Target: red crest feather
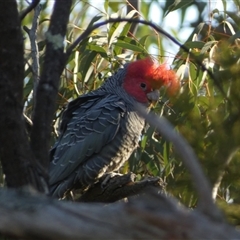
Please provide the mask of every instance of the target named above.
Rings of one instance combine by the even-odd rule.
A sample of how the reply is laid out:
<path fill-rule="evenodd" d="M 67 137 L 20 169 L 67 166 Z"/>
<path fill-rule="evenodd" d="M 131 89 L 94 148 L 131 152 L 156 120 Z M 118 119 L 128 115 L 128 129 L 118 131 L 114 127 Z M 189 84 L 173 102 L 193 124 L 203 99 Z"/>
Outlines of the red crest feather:
<path fill-rule="evenodd" d="M 140 76 L 145 79 L 147 79 L 150 83 L 153 89 L 159 89 L 163 86 L 165 86 L 169 89 L 167 90 L 170 95 L 174 94 L 179 88 L 179 83 L 178 78 L 176 74 L 173 70 L 169 70 L 166 65 L 167 64 L 162 64 L 160 65 L 155 62 L 149 57 L 148 58 L 141 60 L 136 61 L 131 63 L 128 68 L 128 75 L 131 76 Z"/>

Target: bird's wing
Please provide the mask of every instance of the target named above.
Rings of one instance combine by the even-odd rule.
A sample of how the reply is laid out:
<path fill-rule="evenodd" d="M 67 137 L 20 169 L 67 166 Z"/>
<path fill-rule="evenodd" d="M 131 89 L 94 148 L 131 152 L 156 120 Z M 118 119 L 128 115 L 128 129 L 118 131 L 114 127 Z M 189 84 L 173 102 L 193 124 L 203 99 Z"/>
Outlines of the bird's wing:
<path fill-rule="evenodd" d="M 50 164 L 50 170 L 49 174 L 50 176 L 49 183 L 52 185 L 64 179 L 77 169 L 77 167 L 87 161 L 92 155 L 97 153 L 106 145 L 113 140 L 118 131 L 121 119 L 126 111 L 126 106 L 120 99 L 112 95 L 111 95 L 100 98 L 92 98 L 91 102 L 89 98 L 86 102 L 82 102 L 80 106 L 72 112 L 72 119 L 68 118 L 68 123 L 66 123 L 65 130 L 54 148 L 54 155 L 51 163 Z"/>

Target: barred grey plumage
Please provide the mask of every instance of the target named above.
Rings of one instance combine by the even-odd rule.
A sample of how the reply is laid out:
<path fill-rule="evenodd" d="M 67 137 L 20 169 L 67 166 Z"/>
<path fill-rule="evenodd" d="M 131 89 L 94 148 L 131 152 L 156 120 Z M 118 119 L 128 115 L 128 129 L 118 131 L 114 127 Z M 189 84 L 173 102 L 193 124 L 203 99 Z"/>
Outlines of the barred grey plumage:
<path fill-rule="evenodd" d="M 69 103 L 67 108 L 63 114 L 62 120 L 60 128 L 61 133 L 59 138 L 51 151 L 51 155 L 52 161 L 50 162 L 49 175 L 50 194 L 55 197 L 62 198 L 67 191 L 78 188 L 83 189 L 96 182 L 102 176 L 106 173 L 118 170 L 129 157 L 137 145 L 145 123 L 143 118 L 138 115 L 134 108 L 135 102 L 142 102 L 147 108 L 152 101 L 157 101 L 159 96 L 155 94 L 151 95 L 154 89 L 150 85 L 151 80 L 144 77 L 145 72 L 144 68 L 147 63 L 146 69 L 156 67 L 153 63 L 148 60 L 140 60 L 143 65 L 136 77 L 126 75 L 130 68 L 128 63 L 114 75 L 106 80 L 106 82 L 98 89 L 80 97 Z M 131 83 L 130 90 L 124 87 L 124 83 L 127 79 Z M 136 90 L 136 95 L 130 94 Z"/>

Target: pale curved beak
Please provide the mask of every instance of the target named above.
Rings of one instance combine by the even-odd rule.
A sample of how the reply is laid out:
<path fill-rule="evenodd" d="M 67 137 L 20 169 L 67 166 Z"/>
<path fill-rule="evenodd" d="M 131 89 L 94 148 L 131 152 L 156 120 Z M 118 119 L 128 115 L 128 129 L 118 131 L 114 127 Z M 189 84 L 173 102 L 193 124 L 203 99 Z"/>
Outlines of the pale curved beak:
<path fill-rule="evenodd" d="M 147 97 L 151 105 L 155 105 L 158 101 L 159 100 L 160 94 L 159 90 L 154 90 L 154 91 L 147 93 Z"/>

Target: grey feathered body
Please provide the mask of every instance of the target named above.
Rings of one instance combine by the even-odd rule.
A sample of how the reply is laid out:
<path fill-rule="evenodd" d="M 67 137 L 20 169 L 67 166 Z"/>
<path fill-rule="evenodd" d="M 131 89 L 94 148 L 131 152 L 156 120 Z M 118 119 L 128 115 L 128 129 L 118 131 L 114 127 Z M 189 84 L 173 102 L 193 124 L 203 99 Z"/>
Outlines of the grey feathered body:
<path fill-rule="evenodd" d="M 50 194 L 58 198 L 63 197 L 64 193 L 75 188 L 84 188 L 94 183 L 102 176 L 106 173 L 118 170 L 128 159 L 133 151 L 137 146 L 144 124 L 144 119 L 141 118 L 134 109 L 135 100 L 125 92 L 122 87 L 122 83 L 125 71 L 122 69 L 116 74 L 107 80 L 105 84 L 100 88 L 78 98 L 70 103 L 63 115 L 61 126 L 61 132 L 60 137 L 51 151 L 52 160 L 50 164 L 49 173 Z"/>

